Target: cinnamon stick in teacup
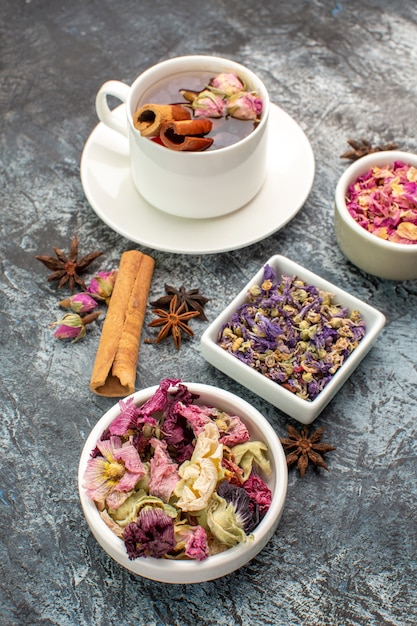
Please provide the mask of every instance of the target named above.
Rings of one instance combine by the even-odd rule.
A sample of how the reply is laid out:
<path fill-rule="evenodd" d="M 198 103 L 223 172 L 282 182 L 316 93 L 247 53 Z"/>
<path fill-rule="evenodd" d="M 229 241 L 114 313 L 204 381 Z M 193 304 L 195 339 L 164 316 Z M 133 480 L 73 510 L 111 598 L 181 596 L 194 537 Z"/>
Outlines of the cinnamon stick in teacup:
<path fill-rule="evenodd" d="M 133 114 L 133 123 L 136 129 L 145 137 L 154 137 L 159 135 L 162 125 L 168 121 L 177 120 L 187 120 L 191 119 L 191 113 L 187 108 L 179 104 L 170 105 L 154 104 L 145 104 Z"/>
<path fill-rule="evenodd" d="M 140 340 L 154 266 L 154 258 L 135 250 L 122 253 L 119 268 L 103 327 L 90 382 L 90 390 L 99 395 L 110 397 L 124 397 L 134 392 Z"/>
<path fill-rule="evenodd" d="M 165 146 L 173 150 L 180 151 L 201 151 L 205 150 L 212 145 L 214 139 L 203 136 L 210 132 L 212 128 L 212 121 L 206 118 L 198 119 L 174 121 L 167 122 L 161 127 L 160 134 L 160 139 Z"/>

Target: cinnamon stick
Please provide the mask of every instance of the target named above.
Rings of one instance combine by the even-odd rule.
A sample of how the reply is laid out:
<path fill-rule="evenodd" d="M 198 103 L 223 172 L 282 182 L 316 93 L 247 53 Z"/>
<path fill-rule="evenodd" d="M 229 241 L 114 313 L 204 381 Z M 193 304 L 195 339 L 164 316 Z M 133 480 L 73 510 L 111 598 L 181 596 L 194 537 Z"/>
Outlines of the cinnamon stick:
<path fill-rule="evenodd" d="M 206 118 L 202 119 L 196 119 L 177 121 L 166 122 L 160 129 L 160 137 L 163 144 L 170 149 L 178 151 L 204 151 L 213 144 L 213 138 L 204 137 L 212 128 L 212 121 Z"/>
<path fill-rule="evenodd" d="M 136 369 L 138 359 L 140 339 L 154 266 L 154 258 L 135 250 L 122 253 L 119 269 L 103 327 L 90 382 L 90 390 L 98 395 L 110 397 L 123 397 L 133 393 L 135 389 Z"/>
<path fill-rule="evenodd" d="M 186 107 L 179 105 L 145 104 L 133 114 L 133 122 L 136 129 L 145 137 L 153 137 L 158 135 L 163 124 L 173 120 L 187 120 L 191 119 L 191 113 Z"/>

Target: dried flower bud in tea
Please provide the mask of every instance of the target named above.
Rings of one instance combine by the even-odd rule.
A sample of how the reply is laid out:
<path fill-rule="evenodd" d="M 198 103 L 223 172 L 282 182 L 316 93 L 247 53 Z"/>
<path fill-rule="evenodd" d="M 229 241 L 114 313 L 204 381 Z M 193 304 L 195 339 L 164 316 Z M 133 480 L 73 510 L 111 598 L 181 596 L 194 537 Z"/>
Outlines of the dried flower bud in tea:
<path fill-rule="evenodd" d="M 194 116 L 197 117 L 222 118 L 226 113 L 226 107 L 223 99 L 211 91 L 207 89 L 200 92 L 195 98 L 192 103 L 192 107 L 194 112 Z"/>
<path fill-rule="evenodd" d="M 160 143 L 169 149 L 180 151 L 197 151 L 217 149 L 229 146 L 248 136 L 257 126 L 260 121 L 263 109 L 263 101 L 261 95 L 236 74 L 226 72 L 215 75 L 205 70 L 175 75 L 157 83 L 144 93 L 137 104 L 138 108 L 134 115 L 135 127 L 142 135 Z M 189 118 L 179 117 L 180 122 L 174 123 L 174 115 L 164 113 L 164 123 L 160 125 L 155 122 L 159 110 L 166 110 L 175 107 L 182 108 L 184 112 L 189 114 Z M 210 121 L 210 126 L 204 128 L 194 122 Z M 179 101 L 178 94 L 183 97 L 183 102 Z M 188 126 L 190 132 L 184 133 Z"/>
<path fill-rule="evenodd" d="M 252 93 L 245 92 L 243 93 L 238 93 L 234 95 L 227 100 L 227 108 L 228 114 L 237 119 L 242 120 L 248 120 L 259 121 L 263 106 L 260 98 Z"/>
<path fill-rule="evenodd" d="M 209 80 L 209 86 L 212 91 L 221 95 L 229 97 L 236 93 L 241 92 L 246 90 L 246 86 L 242 79 L 234 73 L 221 73 Z"/>

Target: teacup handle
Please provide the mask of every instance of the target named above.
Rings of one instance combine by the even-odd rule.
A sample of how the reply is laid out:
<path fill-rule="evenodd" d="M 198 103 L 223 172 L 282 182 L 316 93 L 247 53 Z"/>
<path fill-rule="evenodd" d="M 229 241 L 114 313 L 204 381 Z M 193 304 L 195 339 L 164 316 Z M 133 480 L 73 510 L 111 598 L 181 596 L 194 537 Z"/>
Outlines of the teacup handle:
<path fill-rule="evenodd" d="M 121 119 L 115 115 L 108 105 L 107 97 L 112 96 L 117 98 L 126 104 L 130 91 L 130 87 L 123 82 L 112 80 L 103 84 L 97 93 L 95 105 L 97 114 L 100 121 L 110 128 L 127 137 L 128 133 L 127 123 L 126 119 Z"/>

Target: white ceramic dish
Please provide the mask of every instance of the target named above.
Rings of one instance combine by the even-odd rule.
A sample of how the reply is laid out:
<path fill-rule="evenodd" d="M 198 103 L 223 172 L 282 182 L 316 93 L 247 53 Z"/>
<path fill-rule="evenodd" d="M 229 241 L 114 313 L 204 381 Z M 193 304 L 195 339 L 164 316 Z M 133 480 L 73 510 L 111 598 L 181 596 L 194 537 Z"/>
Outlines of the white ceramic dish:
<path fill-rule="evenodd" d="M 136 190 L 132 181 L 129 164 L 128 141 L 120 135 L 100 122 L 92 132 L 85 145 L 81 159 L 81 182 L 88 201 L 95 212 L 110 228 L 130 240 L 153 249 L 182 254 L 203 254 L 218 253 L 241 248 L 260 241 L 285 226 L 299 211 L 309 195 L 314 179 L 315 167 L 313 151 L 306 136 L 298 124 L 286 113 L 275 105 L 271 105 L 269 125 L 267 172 L 265 183 L 254 199 L 244 207 L 232 213 L 217 218 L 203 219 L 188 219 L 176 217 L 158 210 L 146 202 Z M 120 105 L 113 114 L 123 117 L 125 105 Z"/>
<path fill-rule="evenodd" d="M 396 161 L 408 163 L 417 167 L 417 155 L 399 151 L 382 151 L 362 157 L 350 165 L 340 178 L 336 188 L 335 197 L 335 234 L 340 248 L 346 257 L 355 265 L 366 272 L 381 278 L 400 281 L 413 279 L 417 279 L 417 244 L 408 245 L 384 240 L 368 231 L 357 223 L 348 212 L 345 200 L 349 185 L 375 165 L 380 166 L 389 165 Z"/>
<path fill-rule="evenodd" d="M 385 316 L 374 308 L 301 266 L 282 256 L 276 255 L 268 260 L 235 298 L 209 326 L 201 337 L 201 350 L 205 359 L 220 370 L 301 423 L 308 424 L 314 421 L 346 381 L 371 348 L 385 323 Z M 351 354 L 329 382 L 313 401 L 308 401 L 298 397 L 277 383 L 272 381 L 239 360 L 216 343 L 220 330 L 241 304 L 247 301 L 247 290 L 253 285 L 261 284 L 266 263 L 273 268 L 277 276 L 284 275 L 295 276 L 320 289 L 334 294 L 334 302 L 347 307 L 350 311 L 359 309 L 366 324 L 366 333 L 355 350 Z"/>
<path fill-rule="evenodd" d="M 166 583 L 198 583 L 222 577 L 243 566 L 259 553 L 273 535 L 279 523 L 284 507 L 287 489 L 288 473 L 285 454 L 278 437 L 269 423 L 258 410 L 237 396 L 227 391 L 208 385 L 196 383 L 184 383 L 190 391 L 200 395 L 199 402 L 222 408 L 226 411 L 239 416 L 248 428 L 252 439 L 265 441 L 269 448 L 268 456 L 271 463 L 272 474 L 265 480 L 273 493 L 271 505 L 265 516 L 254 531 L 254 541 L 250 543 L 240 544 L 221 553 L 210 557 L 202 561 L 157 559 L 152 557 L 129 560 L 124 544 L 107 526 L 101 518 L 94 502 L 86 494 L 82 486 L 84 474 L 90 454 L 104 430 L 120 412 L 118 403 L 112 407 L 97 423 L 88 436 L 81 455 L 78 475 L 80 500 L 89 527 L 98 542 L 106 552 L 122 566 L 134 573 L 153 580 Z M 156 386 L 136 392 L 133 396 L 139 406 L 153 395 L 157 388 Z"/>

